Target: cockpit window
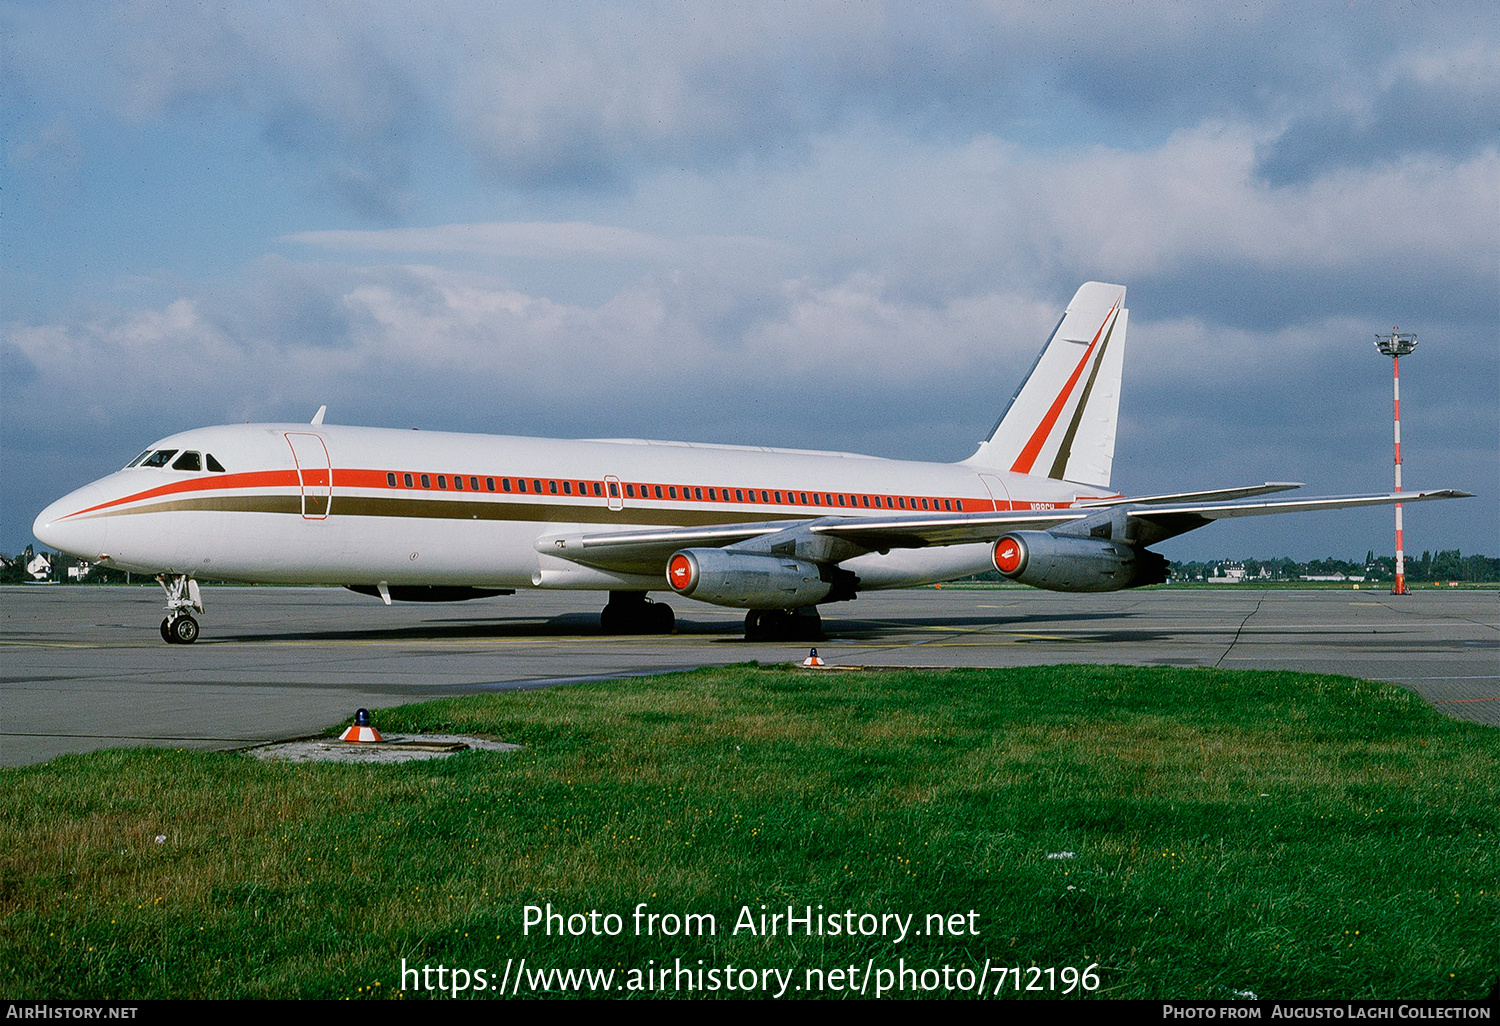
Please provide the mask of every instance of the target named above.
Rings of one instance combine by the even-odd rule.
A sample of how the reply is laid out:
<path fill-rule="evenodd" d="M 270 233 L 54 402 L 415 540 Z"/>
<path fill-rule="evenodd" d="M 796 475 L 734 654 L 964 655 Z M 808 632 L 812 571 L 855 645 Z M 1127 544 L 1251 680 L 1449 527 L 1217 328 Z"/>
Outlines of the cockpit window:
<path fill-rule="evenodd" d="M 129 469 L 137 466 L 140 464 L 151 454 L 152 450 L 149 449 L 144 451 L 127 464 L 125 469 Z"/>
<path fill-rule="evenodd" d="M 155 450 L 148 458 L 141 462 L 140 466 L 151 467 L 165 467 L 178 450 L 174 449 Z"/>
<path fill-rule="evenodd" d="M 201 458 L 199 452 L 189 451 L 185 451 L 172 465 L 172 469 L 188 471 L 198 471 L 202 469 L 201 464 Z"/>
<path fill-rule="evenodd" d="M 212 472 L 219 473 L 225 473 L 225 468 L 216 459 L 212 454 L 205 454 L 205 458 L 207 469 Z"/>

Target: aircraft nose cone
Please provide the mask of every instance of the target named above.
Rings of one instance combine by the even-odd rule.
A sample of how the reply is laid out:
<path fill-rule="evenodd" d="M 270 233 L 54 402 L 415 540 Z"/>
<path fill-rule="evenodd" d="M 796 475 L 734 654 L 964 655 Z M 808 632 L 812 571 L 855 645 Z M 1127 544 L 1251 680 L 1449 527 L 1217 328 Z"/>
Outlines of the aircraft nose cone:
<path fill-rule="evenodd" d="M 85 560 L 96 560 L 106 552 L 105 544 L 107 517 L 83 518 L 69 515 L 89 506 L 84 489 L 73 493 L 51 504 L 40 513 L 33 524 L 33 536 L 50 548 Z"/>

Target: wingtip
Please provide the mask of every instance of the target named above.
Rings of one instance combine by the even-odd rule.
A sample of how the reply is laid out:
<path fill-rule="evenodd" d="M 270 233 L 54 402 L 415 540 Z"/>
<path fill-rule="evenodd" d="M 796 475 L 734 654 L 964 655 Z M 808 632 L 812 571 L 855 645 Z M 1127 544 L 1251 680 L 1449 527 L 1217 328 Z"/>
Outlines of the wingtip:
<path fill-rule="evenodd" d="M 1441 499 L 1475 497 L 1476 494 L 1457 489 L 1434 489 L 1408 493 L 1393 493 L 1393 495 L 1409 494 L 1419 499 Z"/>

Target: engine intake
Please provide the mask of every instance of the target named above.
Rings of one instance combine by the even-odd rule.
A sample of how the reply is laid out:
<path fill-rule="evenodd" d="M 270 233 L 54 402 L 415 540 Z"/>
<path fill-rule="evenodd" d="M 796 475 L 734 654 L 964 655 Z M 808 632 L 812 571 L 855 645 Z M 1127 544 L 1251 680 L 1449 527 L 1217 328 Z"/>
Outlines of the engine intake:
<path fill-rule="evenodd" d="M 789 609 L 813 605 L 828 599 L 835 588 L 834 574 L 825 574 L 817 564 L 795 558 L 729 551 L 716 548 L 682 549 L 671 556 L 667 565 L 667 579 L 672 589 L 683 596 L 723 606 L 751 609 Z"/>
<path fill-rule="evenodd" d="M 992 552 L 992 564 L 1005 578 L 1043 589 L 1070 592 L 1103 592 L 1163 583 L 1168 577 L 1166 557 L 1143 548 L 1106 539 L 1065 536 L 1035 531 L 1007 533 L 995 542 Z"/>

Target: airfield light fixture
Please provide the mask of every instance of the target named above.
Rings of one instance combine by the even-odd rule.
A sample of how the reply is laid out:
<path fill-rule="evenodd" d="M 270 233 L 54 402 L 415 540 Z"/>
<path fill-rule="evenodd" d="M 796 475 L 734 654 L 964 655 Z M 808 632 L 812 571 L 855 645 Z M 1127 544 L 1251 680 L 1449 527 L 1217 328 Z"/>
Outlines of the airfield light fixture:
<path fill-rule="evenodd" d="M 1394 418 L 1394 476 L 1395 492 L 1400 493 L 1402 488 L 1401 475 L 1402 466 L 1400 424 L 1399 358 L 1413 352 L 1417 344 L 1416 334 L 1393 328 L 1391 333 L 1377 334 L 1375 345 L 1382 354 L 1391 357 L 1393 362 Z M 1404 565 L 1402 505 L 1398 502 L 1395 506 L 1395 582 L 1391 590 L 1392 595 L 1411 594 L 1405 582 Z"/>

